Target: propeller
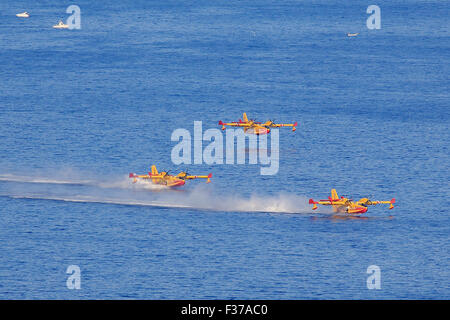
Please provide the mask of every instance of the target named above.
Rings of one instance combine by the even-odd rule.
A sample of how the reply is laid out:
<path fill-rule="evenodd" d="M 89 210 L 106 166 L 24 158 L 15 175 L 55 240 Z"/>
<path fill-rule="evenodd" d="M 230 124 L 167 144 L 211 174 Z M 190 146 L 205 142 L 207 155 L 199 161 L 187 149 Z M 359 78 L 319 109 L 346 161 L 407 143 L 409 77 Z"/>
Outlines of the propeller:
<path fill-rule="evenodd" d="M 162 177 L 164 177 L 168 175 L 171 175 L 169 174 L 170 170 L 167 170 L 167 171 L 164 169 L 162 170 L 157 174 L 154 175 L 162 175 Z M 151 178 L 153 174 L 150 172 L 148 173 Z M 164 172 L 164 176 L 163 174 Z"/>
<path fill-rule="evenodd" d="M 266 122 L 266 126 L 269 127 L 270 127 L 275 124 L 275 121 L 271 119 L 270 119 Z"/>
<path fill-rule="evenodd" d="M 364 203 L 367 205 L 371 205 L 372 203 L 372 201 L 370 199 L 374 197 L 370 196 L 366 196 L 368 197 L 364 197 L 368 200 Z"/>
<path fill-rule="evenodd" d="M 186 176 L 189 176 L 188 170 L 186 168 L 185 170 L 180 172 L 179 174 L 179 178 L 185 180 Z"/>

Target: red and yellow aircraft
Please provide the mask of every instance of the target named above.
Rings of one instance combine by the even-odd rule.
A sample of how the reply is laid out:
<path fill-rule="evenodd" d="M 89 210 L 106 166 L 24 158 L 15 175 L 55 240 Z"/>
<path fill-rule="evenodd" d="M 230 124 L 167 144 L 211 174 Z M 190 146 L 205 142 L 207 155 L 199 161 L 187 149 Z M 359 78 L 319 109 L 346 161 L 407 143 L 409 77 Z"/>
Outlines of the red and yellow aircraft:
<path fill-rule="evenodd" d="M 372 201 L 367 198 L 363 198 L 355 202 L 351 199 L 346 198 L 342 196 L 339 198 L 337 193 L 335 189 L 331 189 L 331 196 L 326 200 L 315 201 L 312 199 L 309 200 L 309 204 L 313 204 L 313 210 L 317 210 L 317 204 L 326 205 L 331 205 L 334 212 L 354 214 L 362 214 L 368 211 L 368 205 L 386 204 L 390 204 L 389 210 L 394 208 L 395 199 L 388 201 Z"/>
<path fill-rule="evenodd" d="M 175 176 L 171 175 L 167 172 L 158 172 L 155 165 L 152 165 L 151 170 L 147 175 L 137 175 L 133 173 L 129 173 L 129 178 L 133 178 L 133 183 L 136 183 L 140 178 L 144 181 L 149 181 L 155 184 L 162 185 L 170 187 L 174 187 L 183 186 L 186 180 L 191 180 L 201 178 L 207 179 L 207 183 L 211 182 L 210 178 L 213 177 L 211 173 L 206 176 L 194 176 L 190 175 L 186 172 L 181 172 Z"/>
<path fill-rule="evenodd" d="M 264 123 L 260 122 L 256 122 L 248 119 L 246 113 L 243 113 L 243 120 L 239 119 L 239 121 L 237 122 L 225 123 L 219 120 L 219 125 L 222 125 L 222 130 L 226 130 L 226 126 L 243 127 L 245 133 L 255 134 L 258 135 L 267 134 L 270 132 L 270 128 L 287 127 L 292 127 L 292 131 L 296 131 L 297 121 L 293 124 L 278 124 L 274 123 L 271 119 Z"/>

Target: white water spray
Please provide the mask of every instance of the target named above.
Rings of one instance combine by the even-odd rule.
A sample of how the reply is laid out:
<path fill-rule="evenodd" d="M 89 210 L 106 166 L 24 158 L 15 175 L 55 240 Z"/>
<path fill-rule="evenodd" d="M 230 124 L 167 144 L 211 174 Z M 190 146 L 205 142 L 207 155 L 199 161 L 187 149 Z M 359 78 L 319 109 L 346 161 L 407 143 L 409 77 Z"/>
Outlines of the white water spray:
<path fill-rule="evenodd" d="M 134 183 L 126 176 L 110 178 L 106 181 L 98 181 L 86 179 L 73 179 L 66 177 L 59 179 L 44 177 L 29 177 L 7 174 L 0 174 L 0 181 L 18 182 L 20 185 L 1 195 L 16 198 L 41 199 L 74 202 L 97 203 L 140 206 L 147 206 L 177 208 L 186 208 L 211 211 L 240 212 L 302 213 L 313 213 L 306 197 L 287 193 L 281 193 L 269 196 L 254 194 L 249 197 L 245 197 L 239 194 L 229 194 L 219 193 L 209 186 L 199 185 L 189 189 L 183 189 L 177 192 L 165 186 L 152 184 L 151 182 L 141 181 Z M 76 196 L 72 191 L 77 185 Z M 45 185 L 45 188 L 39 188 L 39 184 Z M 153 191 L 168 191 L 166 192 L 151 192 Z"/>

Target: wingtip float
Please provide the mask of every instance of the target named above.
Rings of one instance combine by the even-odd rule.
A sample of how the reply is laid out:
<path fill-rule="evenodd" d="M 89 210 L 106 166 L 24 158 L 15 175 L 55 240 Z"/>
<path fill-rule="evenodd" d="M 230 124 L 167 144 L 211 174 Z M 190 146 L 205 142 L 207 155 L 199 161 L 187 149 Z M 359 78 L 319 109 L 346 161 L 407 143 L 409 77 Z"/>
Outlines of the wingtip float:
<path fill-rule="evenodd" d="M 357 214 L 362 214 L 368 211 L 368 205 L 389 204 L 389 209 L 394 209 L 395 197 L 389 201 L 372 201 L 367 198 L 363 198 L 357 201 L 353 201 L 353 199 L 349 199 L 342 196 L 338 197 L 336 190 L 332 188 L 331 192 L 331 196 L 327 199 L 316 201 L 310 198 L 308 203 L 313 205 L 312 209 L 315 210 L 318 208 L 317 204 L 324 205 L 331 205 L 334 212 L 340 213 Z"/>
<path fill-rule="evenodd" d="M 271 128 L 288 127 L 292 127 L 292 131 L 296 131 L 296 126 L 297 128 L 298 123 L 296 122 L 292 124 L 276 124 L 273 120 L 269 120 L 264 123 L 260 122 L 256 122 L 255 120 L 249 120 L 246 114 L 247 113 L 243 113 L 243 119 L 239 119 L 238 121 L 234 122 L 227 122 L 219 121 L 219 125 L 222 126 L 222 130 L 226 130 L 226 126 L 237 127 L 242 127 L 245 133 L 260 135 L 270 133 Z"/>
<path fill-rule="evenodd" d="M 165 171 L 158 172 L 154 164 L 151 168 L 151 172 L 147 172 L 149 174 L 139 175 L 132 173 L 129 174 L 129 178 L 132 178 L 134 184 L 138 181 L 143 181 L 152 183 L 158 185 L 162 185 L 170 187 L 179 187 L 184 185 L 187 180 L 202 179 L 206 179 L 206 183 L 211 183 L 212 173 L 210 173 L 207 175 L 190 175 L 184 171 L 181 172 L 176 175 L 172 175 Z"/>

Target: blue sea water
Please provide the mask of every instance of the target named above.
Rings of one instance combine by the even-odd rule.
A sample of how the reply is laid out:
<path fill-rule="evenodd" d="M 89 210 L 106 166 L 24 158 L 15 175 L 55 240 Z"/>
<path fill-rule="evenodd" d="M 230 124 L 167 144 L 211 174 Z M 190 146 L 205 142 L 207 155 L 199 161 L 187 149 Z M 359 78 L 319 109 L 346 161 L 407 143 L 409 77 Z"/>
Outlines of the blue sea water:
<path fill-rule="evenodd" d="M 315 1 L 75 1 L 81 9 L 81 30 L 54 30 L 52 25 L 68 17 L 66 1 L 0 1 L 0 299 L 450 299 L 449 135 L 450 5 L 445 1 L 377 1 L 381 11 L 381 30 L 368 30 L 366 25 L 368 1 Z M 218 128 L 217 121 L 236 121 L 243 113 L 261 121 L 300 122 L 296 132 L 280 129 L 280 166 L 277 175 L 261 176 L 259 165 L 175 165 L 171 160 L 171 133 L 179 127 L 193 132 L 194 121 L 202 121 L 203 129 Z M 360 219 L 336 219 L 328 211 L 312 212 L 308 198 L 326 199 L 331 188 L 354 198 L 369 196 L 376 200 L 398 199 L 394 210 L 375 205 Z M 194 174 L 213 173 L 212 184 L 191 180 L 181 191 L 149 190 L 130 186 L 128 172 L 145 173 L 153 163 L 174 173 L 187 168 Z M 380 266 L 382 289 L 368 290 L 366 282 L 369 265 Z M 81 289 L 69 290 L 66 285 L 69 265 L 80 266 Z M 15 13 L 30 11 L 29 19 L 17 19 Z M 347 37 L 346 32 L 359 32 L 358 37 Z"/>

